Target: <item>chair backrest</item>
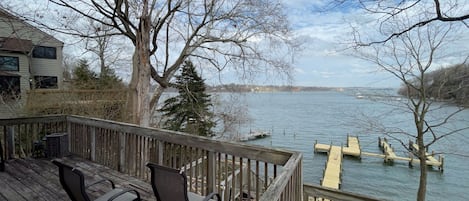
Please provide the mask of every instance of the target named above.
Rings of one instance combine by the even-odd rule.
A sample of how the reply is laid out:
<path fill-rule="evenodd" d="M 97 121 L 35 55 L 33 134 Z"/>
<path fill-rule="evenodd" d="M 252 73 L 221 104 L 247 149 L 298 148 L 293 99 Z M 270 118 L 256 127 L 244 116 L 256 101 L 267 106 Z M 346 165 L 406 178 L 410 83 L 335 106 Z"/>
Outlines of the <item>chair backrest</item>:
<path fill-rule="evenodd" d="M 187 188 L 187 179 L 185 174 L 176 169 L 171 168 L 151 163 L 147 163 L 147 167 L 149 167 L 151 171 L 151 184 L 155 195 L 158 201 L 188 201 Z"/>
<path fill-rule="evenodd" d="M 84 176 L 80 171 L 70 166 L 60 162 L 56 160 L 51 161 L 59 167 L 59 172 L 60 182 L 62 186 L 69 196 L 72 201 L 91 201 L 87 194 L 86 193 L 85 189 L 86 189 L 85 185 Z"/>

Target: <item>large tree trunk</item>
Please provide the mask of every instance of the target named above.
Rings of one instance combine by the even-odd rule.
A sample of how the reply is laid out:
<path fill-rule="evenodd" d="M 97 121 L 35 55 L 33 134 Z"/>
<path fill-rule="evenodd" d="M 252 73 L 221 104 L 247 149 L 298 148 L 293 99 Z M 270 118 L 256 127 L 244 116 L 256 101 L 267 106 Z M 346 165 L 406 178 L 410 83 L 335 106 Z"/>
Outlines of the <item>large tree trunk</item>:
<path fill-rule="evenodd" d="M 163 87 L 159 85 L 157 87 L 153 93 L 153 95 L 150 102 L 150 111 L 152 112 L 149 114 L 153 117 L 156 115 L 153 115 L 156 110 L 158 106 L 159 101 L 162 95 L 166 88 Z"/>
<path fill-rule="evenodd" d="M 150 88 L 150 61 L 149 56 L 150 50 L 150 31 L 151 27 L 150 18 L 148 15 L 147 11 L 144 7 L 144 10 L 140 19 L 140 25 L 137 31 L 136 38 L 135 51 L 133 57 L 133 67 L 132 78 L 129 85 L 130 89 L 129 103 L 130 102 L 128 109 L 130 110 L 129 114 L 131 114 L 132 123 L 134 123 L 143 126 L 149 126 L 150 120 Z"/>
<path fill-rule="evenodd" d="M 425 201 L 426 197 L 427 173 L 426 156 L 426 152 L 423 139 L 423 136 L 419 136 L 418 138 L 417 136 L 417 144 L 419 148 L 418 155 L 419 155 L 420 163 L 420 178 L 418 191 L 417 196 L 417 201 Z"/>

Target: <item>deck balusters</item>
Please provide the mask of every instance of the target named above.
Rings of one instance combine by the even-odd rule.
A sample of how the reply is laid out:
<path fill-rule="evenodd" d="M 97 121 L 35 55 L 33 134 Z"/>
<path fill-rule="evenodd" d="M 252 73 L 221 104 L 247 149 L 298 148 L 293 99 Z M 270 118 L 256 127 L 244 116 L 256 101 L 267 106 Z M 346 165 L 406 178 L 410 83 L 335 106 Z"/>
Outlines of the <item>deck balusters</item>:
<path fill-rule="evenodd" d="M 123 123 L 76 116 L 47 116 L 49 117 L 21 118 L 0 121 L 3 137 L 2 141 L 3 155 L 9 158 L 22 157 L 30 157 L 33 153 L 33 141 L 40 140 L 47 134 L 59 132 L 67 132 L 69 139 L 69 150 L 73 155 L 81 157 L 144 180 L 149 180 L 149 172 L 145 165 L 147 161 L 185 170 L 188 180 L 188 189 L 193 192 L 204 194 L 217 190 L 225 199 L 230 198 L 234 200 L 244 195 L 259 200 L 299 200 L 297 194 L 302 192 L 302 184 L 300 166 L 301 154 L 235 143 L 223 142 L 164 130 L 145 128 Z M 290 168 L 284 169 L 287 164 Z"/>

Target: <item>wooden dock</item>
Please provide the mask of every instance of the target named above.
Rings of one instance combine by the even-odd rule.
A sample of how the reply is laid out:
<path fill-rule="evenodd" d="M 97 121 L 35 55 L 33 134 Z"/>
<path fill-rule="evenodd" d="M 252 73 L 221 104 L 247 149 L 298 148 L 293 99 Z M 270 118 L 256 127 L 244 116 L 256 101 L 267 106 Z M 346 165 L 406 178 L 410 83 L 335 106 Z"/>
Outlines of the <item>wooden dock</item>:
<path fill-rule="evenodd" d="M 378 138 L 379 144 L 379 146 L 384 154 L 384 161 L 387 163 L 393 163 L 397 156 L 394 151 L 390 144 L 388 142 L 386 138 Z"/>
<path fill-rule="evenodd" d="M 409 157 L 405 157 L 397 156 L 394 151 L 390 144 L 388 142 L 386 138 L 379 138 L 379 145 L 383 152 L 383 154 L 379 154 L 366 152 L 362 152 L 362 155 L 367 156 L 382 158 L 383 158 L 385 162 L 389 163 L 393 163 L 395 161 L 404 161 L 409 163 L 409 166 L 418 165 L 420 164 L 420 160 L 418 158 L 414 158 L 410 153 Z M 427 152 L 427 158 L 426 165 L 431 166 L 438 167 L 439 171 L 443 171 L 443 157 L 442 157 L 438 160 L 433 157 L 433 154 L 428 154 Z M 418 150 L 418 147 L 414 144 L 409 144 L 410 148 L 416 150 L 414 149 Z"/>
<path fill-rule="evenodd" d="M 354 136 L 348 136 L 347 139 L 347 147 L 342 147 L 342 153 L 345 155 L 360 157 L 361 155 L 361 149 L 359 143 L 358 137 Z M 323 144 L 315 143 L 314 146 L 314 151 L 317 152 L 328 153 L 331 148 L 332 145 Z"/>
<path fill-rule="evenodd" d="M 387 156 L 383 154 L 379 154 L 366 152 L 362 152 L 362 155 L 365 156 L 375 157 L 396 161 L 404 161 L 410 163 L 408 164 L 412 166 L 415 165 L 419 165 L 420 161 L 418 158 L 409 157 L 405 157 L 395 156 L 396 157 Z M 435 162 L 429 161 L 427 160 L 426 164 L 430 166 L 440 167 L 443 164 L 439 162 Z"/>
<path fill-rule="evenodd" d="M 434 153 L 430 154 L 426 152 L 425 154 L 426 156 L 426 164 L 428 165 L 437 166 L 441 172 L 442 170 L 443 172 L 443 164 L 444 158 L 440 155 L 438 160 L 434 157 Z M 419 149 L 417 144 L 412 142 L 413 141 L 409 141 L 409 146 L 414 155 L 418 157 L 418 153 Z"/>
<path fill-rule="evenodd" d="M 391 145 L 386 138 L 378 138 L 379 143 L 378 143 L 383 153 L 381 154 L 376 153 L 362 152 L 358 138 L 353 136 L 347 136 L 347 146 L 342 147 L 325 144 L 320 144 L 316 142 L 314 145 L 314 151 L 321 153 L 329 153 L 331 148 L 334 147 L 342 148 L 342 154 L 350 156 L 359 157 L 365 156 L 376 157 L 384 159 L 384 162 L 392 164 L 395 161 L 404 161 L 409 163 L 409 166 L 419 165 L 419 161 L 418 157 L 415 157 L 410 154 L 409 153 L 409 157 L 402 157 L 397 155 Z M 435 159 L 434 154 L 426 153 L 427 157 L 426 165 L 437 167 L 441 171 L 443 171 L 443 163 L 444 159 L 441 155 L 439 159 Z M 413 150 L 414 154 L 418 151 L 417 145 L 411 142 L 409 144 L 410 149 Z"/>
<path fill-rule="evenodd" d="M 342 148 L 338 146 L 330 146 L 329 152 L 328 159 L 326 163 L 326 168 L 324 172 L 323 178 L 321 182 L 322 186 L 331 188 L 335 189 L 339 189 L 340 187 L 341 180 L 342 158 Z"/>
<path fill-rule="evenodd" d="M 359 142 L 358 137 L 354 136 L 347 136 L 347 147 L 343 147 L 343 153 L 347 155 L 358 157 L 362 156 L 361 155 L 361 150 Z"/>
<path fill-rule="evenodd" d="M 357 157 L 361 157 L 361 151 L 359 143 L 358 137 L 347 136 L 347 147 L 329 145 L 325 144 L 320 144 L 316 142 L 314 145 L 314 151 L 319 152 L 328 153 L 328 158 L 321 183 L 322 186 L 331 188 L 336 189 L 340 189 L 341 179 L 342 161 L 343 155 L 348 155 Z"/>

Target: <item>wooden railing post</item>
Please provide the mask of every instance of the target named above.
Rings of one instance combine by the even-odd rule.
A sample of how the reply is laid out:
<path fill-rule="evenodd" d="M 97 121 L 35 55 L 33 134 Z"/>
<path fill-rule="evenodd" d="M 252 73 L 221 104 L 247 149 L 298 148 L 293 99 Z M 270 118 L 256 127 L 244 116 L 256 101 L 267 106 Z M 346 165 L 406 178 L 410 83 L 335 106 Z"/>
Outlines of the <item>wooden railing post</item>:
<path fill-rule="evenodd" d="M 158 153 L 157 164 L 162 165 L 163 165 L 164 148 L 164 142 L 160 141 L 158 141 Z"/>
<path fill-rule="evenodd" d="M 3 148 L 3 146 L 0 140 L 0 172 L 4 172 L 5 170 L 5 163 L 4 165 L 5 158 Z"/>
<path fill-rule="evenodd" d="M 67 117 L 65 119 L 67 127 L 66 130 L 67 130 L 68 142 L 68 153 L 73 153 L 72 150 L 72 146 L 73 146 L 71 134 L 72 132 L 71 126 L 71 122 L 69 121 Z"/>
<path fill-rule="evenodd" d="M 216 153 L 209 151 L 207 153 L 208 168 L 207 175 L 207 191 L 208 193 L 212 192 L 216 189 Z"/>
<path fill-rule="evenodd" d="M 125 170 L 125 163 L 126 165 L 125 156 L 125 150 L 127 142 L 126 141 L 125 133 L 121 132 L 119 132 L 119 164 L 118 169 L 120 172 L 124 172 Z"/>
<path fill-rule="evenodd" d="M 304 185 L 303 176 L 303 161 L 301 161 L 298 163 L 297 170 L 297 181 L 296 185 L 297 191 L 295 192 L 297 196 L 299 196 L 300 199 L 298 200 L 302 200 L 304 199 L 303 194 L 303 183 Z"/>
<path fill-rule="evenodd" d="M 10 159 L 15 158 L 15 136 L 14 127 L 12 126 L 6 126 L 5 131 L 6 135 L 5 138 L 5 145 L 6 149 L 5 150 L 6 154 L 6 159 Z"/>
<path fill-rule="evenodd" d="M 90 160 L 92 161 L 96 161 L 96 129 L 93 127 L 91 127 L 90 138 L 91 136 L 90 144 L 91 142 L 90 150 L 91 148 L 90 153 Z"/>

